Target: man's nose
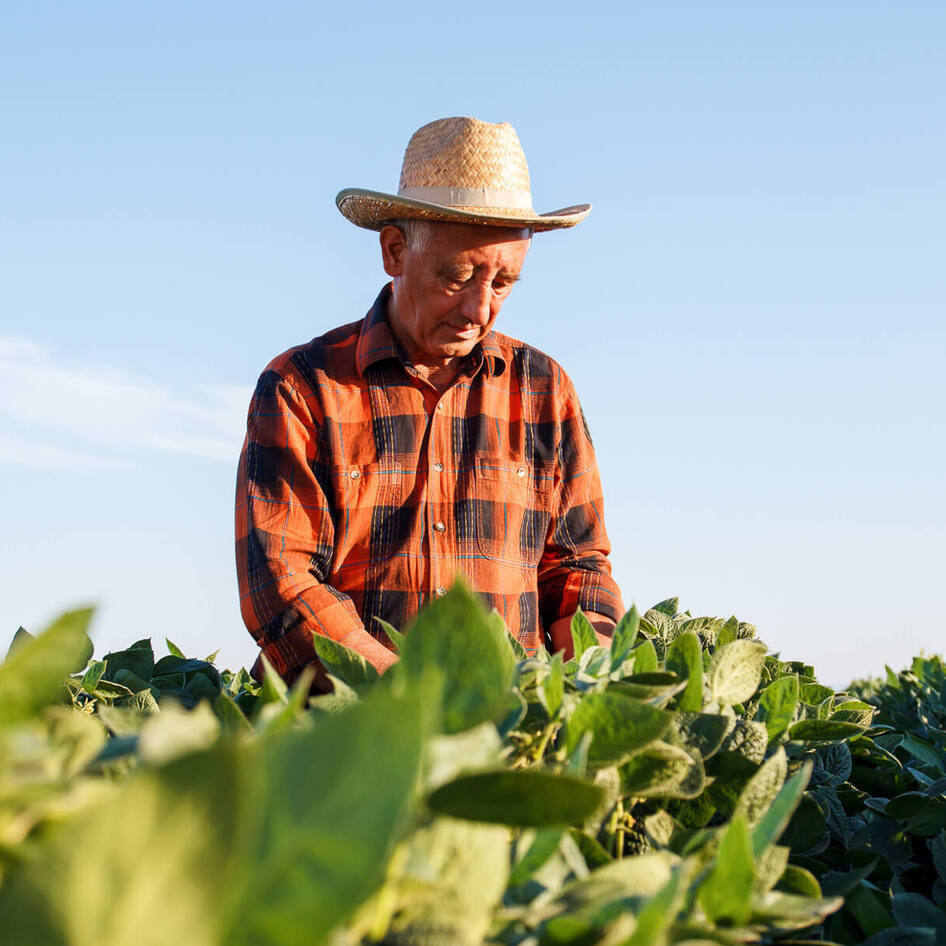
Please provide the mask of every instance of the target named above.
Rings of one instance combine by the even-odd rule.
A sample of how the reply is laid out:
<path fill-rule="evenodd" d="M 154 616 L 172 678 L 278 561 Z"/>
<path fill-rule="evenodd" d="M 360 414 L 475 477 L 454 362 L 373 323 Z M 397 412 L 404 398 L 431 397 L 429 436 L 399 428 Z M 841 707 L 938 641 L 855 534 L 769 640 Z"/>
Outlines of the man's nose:
<path fill-rule="evenodd" d="M 466 288 L 461 312 L 472 324 L 483 325 L 488 323 L 490 316 L 490 307 L 491 287 L 481 282 L 476 282 Z"/>

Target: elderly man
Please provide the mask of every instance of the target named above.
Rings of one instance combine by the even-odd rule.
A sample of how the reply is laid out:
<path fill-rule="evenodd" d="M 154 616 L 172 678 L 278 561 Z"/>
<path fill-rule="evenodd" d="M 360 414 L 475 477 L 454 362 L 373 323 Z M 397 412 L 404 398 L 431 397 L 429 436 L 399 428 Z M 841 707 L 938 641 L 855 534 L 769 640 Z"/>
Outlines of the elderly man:
<path fill-rule="evenodd" d="M 243 618 L 270 663 L 290 682 L 315 658 L 311 635 L 324 634 L 360 653 L 382 673 L 397 659 L 375 617 L 402 629 L 423 605 L 460 578 L 500 613 L 517 639 L 531 652 L 540 644 L 570 652 L 570 617 L 580 606 L 605 638 L 624 608 L 611 575 L 599 477 L 590 438 L 574 388 L 559 365 L 541 352 L 493 330 L 495 322 L 522 269 L 533 232 L 574 226 L 590 212 L 588 204 L 539 215 L 532 208 L 527 165 L 513 126 L 454 117 L 433 122 L 414 133 L 406 151 L 397 195 L 349 188 L 336 197 L 340 212 L 357 225 L 380 232 L 382 263 L 390 279 L 366 316 L 279 355 L 261 375 L 251 406 L 237 483 L 236 552 Z"/>

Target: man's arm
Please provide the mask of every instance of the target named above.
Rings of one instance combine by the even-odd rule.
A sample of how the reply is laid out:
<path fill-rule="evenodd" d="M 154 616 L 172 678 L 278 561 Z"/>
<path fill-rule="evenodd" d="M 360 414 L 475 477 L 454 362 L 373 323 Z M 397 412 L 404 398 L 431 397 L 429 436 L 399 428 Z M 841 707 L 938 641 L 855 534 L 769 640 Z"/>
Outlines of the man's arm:
<path fill-rule="evenodd" d="M 620 591 L 611 576 L 610 546 L 603 520 L 603 502 L 599 474 L 592 444 L 578 400 L 570 381 L 565 377 L 559 411 L 560 433 L 555 494 L 545 548 L 539 567 L 538 582 L 542 621 L 548 632 L 553 650 L 564 650 L 567 658 L 572 654 L 570 623 L 574 612 L 580 607 L 590 620 L 602 645 L 610 647 L 610 636 L 624 609 Z"/>
<path fill-rule="evenodd" d="M 249 410 L 246 439 L 238 468 L 236 503 L 236 553 L 242 617 L 266 657 L 282 675 L 291 678 L 315 658 L 312 634 L 322 634 L 361 654 L 381 673 L 397 661 L 397 656 L 366 631 L 350 598 L 327 583 L 333 557 L 335 532 L 328 496 L 315 471 L 319 468 L 319 418 L 296 388 L 271 369 L 261 376 Z"/>
<path fill-rule="evenodd" d="M 552 652 L 563 651 L 563 656 L 566 661 L 574 656 L 573 643 L 571 632 L 571 617 L 565 617 L 554 621 L 549 629 L 549 636 L 551 644 Z M 611 647 L 611 638 L 616 622 L 607 616 L 591 612 L 586 614 L 595 631 L 600 645 L 606 647 Z"/>

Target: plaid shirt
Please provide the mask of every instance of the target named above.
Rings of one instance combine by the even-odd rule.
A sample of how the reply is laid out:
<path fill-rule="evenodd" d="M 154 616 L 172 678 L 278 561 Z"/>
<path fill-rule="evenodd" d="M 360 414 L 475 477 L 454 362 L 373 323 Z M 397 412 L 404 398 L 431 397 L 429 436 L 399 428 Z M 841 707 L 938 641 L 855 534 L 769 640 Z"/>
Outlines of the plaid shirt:
<path fill-rule="evenodd" d="M 543 628 L 580 608 L 616 619 L 624 612 L 619 590 L 611 577 L 599 477 L 590 437 L 572 382 L 549 356 L 493 331 L 464 359 L 460 376 L 441 395 L 405 362 L 385 315 L 391 286 L 386 286 L 365 318 L 279 355 L 262 374 L 249 408 L 247 436 L 239 465 L 236 498 L 236 556 L 243 621 L 278 672 L 291 677 L 314 658 L 312 632 L 327 635 L 365 654 L 387 639 L 374 617 L 402 629 L 425 602 L 443 593 L 457 575 L 500 612 L 511 631 L 530 653 L 543 641 Z"/>

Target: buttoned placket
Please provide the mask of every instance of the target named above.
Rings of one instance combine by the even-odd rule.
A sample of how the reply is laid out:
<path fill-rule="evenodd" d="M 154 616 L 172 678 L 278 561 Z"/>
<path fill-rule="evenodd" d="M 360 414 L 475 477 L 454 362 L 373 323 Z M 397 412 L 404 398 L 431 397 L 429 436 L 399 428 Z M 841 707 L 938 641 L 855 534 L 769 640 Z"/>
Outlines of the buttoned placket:
<path fill-rule="evenodd" d="M 450 451 L 451 434 L 450 415 L 447 406 L 456 388 L 455 384 L 440 395 L 430 416 L 425 462 L 428 473 L 426 519 L 430 552 L 430 586 L 428 591 L 431 596 L 442 597 L 447 592 L 447 578 L 444 565 L 451 539 L 443 511 L 447 506 L 448 491 L 445 479 Z"/>

